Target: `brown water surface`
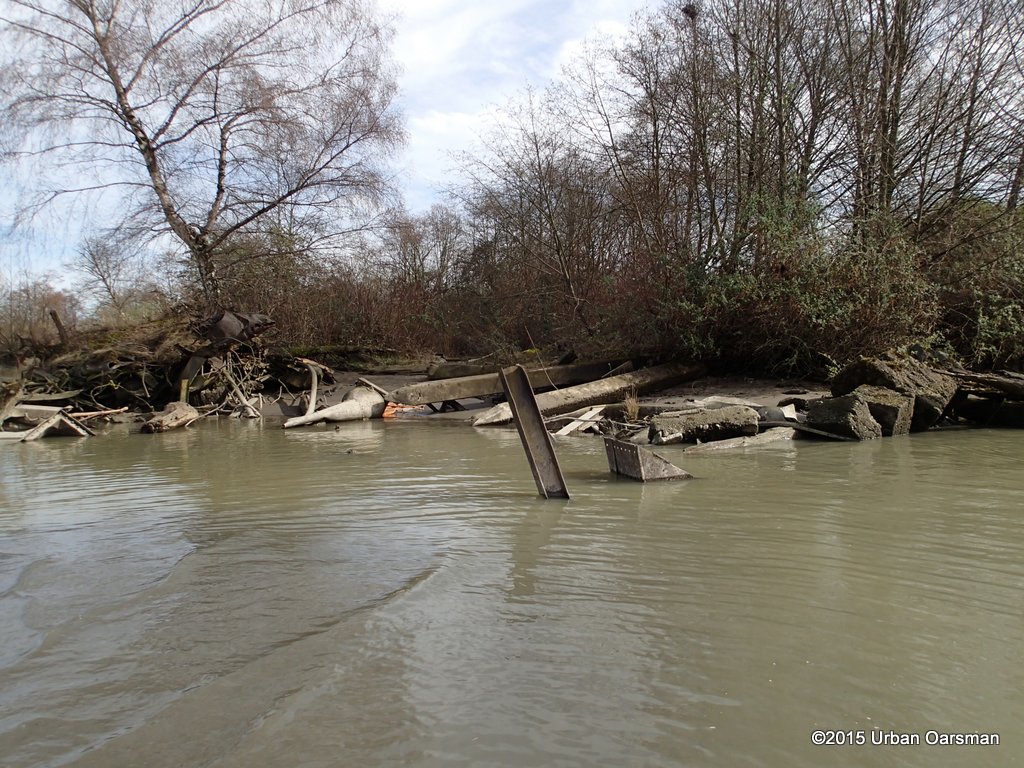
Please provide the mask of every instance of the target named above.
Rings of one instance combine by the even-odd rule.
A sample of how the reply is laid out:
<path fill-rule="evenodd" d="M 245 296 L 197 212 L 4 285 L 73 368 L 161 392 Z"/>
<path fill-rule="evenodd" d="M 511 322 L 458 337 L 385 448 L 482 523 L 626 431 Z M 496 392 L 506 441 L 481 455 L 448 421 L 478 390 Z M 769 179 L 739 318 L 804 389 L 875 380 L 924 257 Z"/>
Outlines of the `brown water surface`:
<path fill-rule="evenodd" d="M 1021 478 L 1022 433 L 985 431 L 932 434 L 860 444 L 784 443 L 754 451 L 679 459 L 698 480 L 647 486 L 610 477 L 599 440 L 570 439 L 557 442 L 572 501 L 539 500 L 514 431 L 412 423 L 364 423 L 295 431 L 223 420 L 164 435 L 118 435 L 0 446 L 0 764 L 7 766 L 634 766 L 1007 766 L 1024 760 L 1024 482 Z M 999 747 L 950 747 L 925 745 L 927 731 L 1000 734 Z M 813 730 L 862 732 L 864 746 L 814 746 Z M 918 734 L 920 746 L 870 746 L 875 733 Z"/>

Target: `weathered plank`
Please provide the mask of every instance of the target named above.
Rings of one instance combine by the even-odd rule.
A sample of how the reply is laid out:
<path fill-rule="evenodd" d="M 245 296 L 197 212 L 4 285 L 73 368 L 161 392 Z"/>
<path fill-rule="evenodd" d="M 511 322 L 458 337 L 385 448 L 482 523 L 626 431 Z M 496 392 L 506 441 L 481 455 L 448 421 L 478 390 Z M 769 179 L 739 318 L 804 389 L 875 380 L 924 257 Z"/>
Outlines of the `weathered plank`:
<path fill-rule="evenodd" d="M 567 424 L 554 433 L 558 436 L 568 436 L 579 430 L 593 425 L 598 416 L 605 410 L 606 406 L 602 405 L 587 410 L 576 419 Z"/>
<path fill-rule="evenodd" d="M 399 388 L 388 394 L 387 398 L 390 402 L 411 405 L 421 405 L 474 397 L 480 397 L 502 393 L 502 387 L 498 372 L 485 374 L 416 383 Z M 614 368 L 614 363 L 589 363 L 527 370 L 530 385 L 535 389 L 547 386 L 566 386 L 598 379 Z"/>
<path fill-rule="evenodd" d="M 711 452 L 716 451 L 760 446 L 766 444 L 794 439 L 797 430 L 789 427 L 772 427 L 754 436 L 744 436 L 704 443 L 683 448 L 685 454 Z"/>
<path fill-rule="evenodd" d="M 93 431 L 73 418 L 62 412 L 57 412 L 32 429 L 24 433 L 21 442 L 28 442 L 51 436 L 73 436 L 82 437 L 95 435 Z"/>
<path fill-rule="evenodd" d="M 543 415 L 553 415 L 567 412 L 582 407 L 612 402 L 632 393 L 639 394 L 700 377 L 707 370 L 701 363 L 680 363 L 676 362 L 654 367 L 537 395 L 537 403 Z M 507 424 L 512 418 L 508 403 L 502 403 L 486 411 L 472 422 L 476 426 Z"/>

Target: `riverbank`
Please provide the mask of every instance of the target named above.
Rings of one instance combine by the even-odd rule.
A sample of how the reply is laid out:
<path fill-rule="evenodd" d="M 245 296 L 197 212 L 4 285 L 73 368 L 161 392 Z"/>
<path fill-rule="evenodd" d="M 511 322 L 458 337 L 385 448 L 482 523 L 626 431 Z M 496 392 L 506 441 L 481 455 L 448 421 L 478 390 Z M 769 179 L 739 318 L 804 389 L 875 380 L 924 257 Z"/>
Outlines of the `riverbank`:
<path fill-rule="evenodd" d="M 667 387 L 657 392 L 637 398 L 641 405 L 686 407 L 688 403 L 707 398 L 725 398 L 740 399 L 763 407 L 774 407 L 788 398 L 796 396 L 812 399 L 830 396 L 827 383 L 804 380 L 781 380 L 776 378 L 731 376 L 704 376 L 692 381 Z M 335 386 L 323 396 L 322 406 L 337 405 L 348 389 L 359 385 L 360 380 L 370 381 L 388 392 L 429 380 L 425 372 L 420 374 L 379 374 L 369 375 L 354 371 L 334 371 Z M 469 422 L 478 411 L 493 405 L 494 397 L 482 398 L 466 398 L 458 401 L 465 411 L 434 412 L 426 407 L 395 412 L 397 418 L 418 418 L 427 422 Z M 263 417 L 270 419 L 284 419 L 300 414 L 304 409 L 304 395 L 300 393 L 273 402 L 267 401 L 262 408 Z"/>

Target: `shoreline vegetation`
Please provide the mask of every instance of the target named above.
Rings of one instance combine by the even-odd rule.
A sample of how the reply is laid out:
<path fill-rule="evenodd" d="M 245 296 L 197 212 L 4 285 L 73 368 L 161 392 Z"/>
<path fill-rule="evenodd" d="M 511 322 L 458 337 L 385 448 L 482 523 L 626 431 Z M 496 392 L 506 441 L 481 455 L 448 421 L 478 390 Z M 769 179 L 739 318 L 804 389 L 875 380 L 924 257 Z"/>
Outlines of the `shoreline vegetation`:
<path fill-rule="evenodd" d="M 350 362 L 363 355 L 363 373 L 335 369 L 320 361 L 267 347 L 262 338 L 277 325 L 267 314 L 224 312 L 196 325 L 166 318 L 102 348 L 92 341 L 44 359 L 20 360 L 21 376 L 5 380 L 0 415 L 3 438 L 32 440 L 51 435 L 88 435 L 106 423 L 140 423 L 138 431 L 155 433 L 184 428 L 204 418 L 221 416 L 282 421 L 285 428 L 378 418 L 417 418 L 423 421 L 461 421 L 479 428 L 513 421 L 498 373 L 521 364 L 547 429 L 560 436 L 591 433 L 641 445 L 684 445 L 689 450 L 743 447 L 797 437 L 851 441 L 897 436 L 953 425 L 1024 427 L 1024 374 L 971 371 L 920 344 L 858 359 L 838 371 L 828 383 L 714 377 L 705 362 L 665 361 L 643 356 L 579 362 L 570 354 L 557 361 L 539 350 L 529 350 L 513 360 L 497 355 L 466 361 L 448 361 L 437 356 L 382 360 L 367 351 L 348 350 Z"/>
<path fill-rule="evenodd" d="M 482 146 L 461 155 L 443 202 L 419 214 L 405 209 L 385 162 L 403 141 L 387 25 L 358 2 L 296 0 L 287 19 L 264 19 L 243 0 L 184 8 L 128 1 L 106 11 L 87 1 L 53 14 L 16 0 L 17 20 L 0 19 L 5 40 L 2 116 L 11 128 L 3 157 L 39 184 L 14 217 L 24 222 L 67 190 L 58 170 L 73 166 L 96 171 L 105 200 L 123 202 L 124 219 L 98 222 L 81 244 L 74 265 L 83 290 L 62 289 L 44 275 L 3 283 L 0 348 L 15 368 L 34 371 L 36 388 L 76 393 L 82 408 L 147 410 L 185 399 L 198 408 L 244 408 L 272 382 L 290 393 L 372 358 L 408 356 L 424 349 L 450 360 L 493 355 L 495 363 L 630 360 L 637 369 L 675 360 L 703 364 L 716 374 L 830 381 L 864 359 L 883 360 L 891 349 L 954 382 L 951 394 L 984 388 L 979 375 L 1024 366 L 1024 220 L 1018 210 L 1024 179 L 1024 19 L 1012 0 L 946 1 L 711 0 L 697 4 L 672 0 L 637 16 L 623 39 L 592 40 L 547 89 L 523 92 L 483 131 Z M 856 419 L 869 432 L 884 407 L 904 415 L 906 403 L 875 391 Z M 919 421 L 917 385 L 879 375 L 860 383 L 913 399 L 912 422 Z M 229 315 L 242 325 L 209 335 L 209 326 Z"/>

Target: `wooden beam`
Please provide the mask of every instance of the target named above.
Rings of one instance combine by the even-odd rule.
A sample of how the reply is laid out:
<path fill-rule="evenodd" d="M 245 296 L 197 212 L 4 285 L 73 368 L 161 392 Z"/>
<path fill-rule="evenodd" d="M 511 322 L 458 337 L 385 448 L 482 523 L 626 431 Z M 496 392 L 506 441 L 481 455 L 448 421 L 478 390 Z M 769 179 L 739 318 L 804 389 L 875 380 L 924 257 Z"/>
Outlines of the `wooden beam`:
<path fill-rule="evenodd" d="M 554 415 L 574 410 L 581 407 L 606 403 L 621 399 L 633 392 L 639 394 L 700 377 L 707 370 L 702 363 L 670 363 L 667 364 L 537 395 L 537 403 L 543 415 Z M 472 422 L 476 426 L 507 424 L 512 418 L 508 404 L 504 403 L 487 410 Z"/>
<path fill-rule="evenodd" d="M 479 375 L 422 382 L 399 388 L 386 395 L 390 402 L 411 405 L 420 405 L 474 397 L 480 397 L 502 393 L 502 386 L 498 372 Z M 526 370 L 532 388 L 569 386 L 598 379 L 614 368 L 614 363 L 589 363 Z"/>
<path fill-rule="evenodd" d="M 579 430 L 594 424 L 597 419 L 607 406 L 601 405 L 587 410 L 578 418 L 565 425 L 554 434 L 557 436 L 565 436 L 570 435 Z"/>

